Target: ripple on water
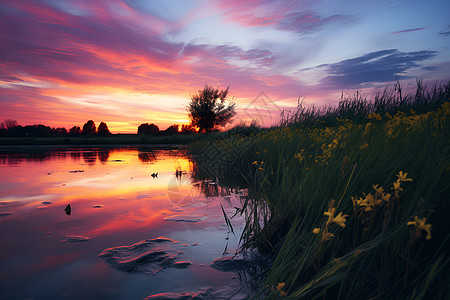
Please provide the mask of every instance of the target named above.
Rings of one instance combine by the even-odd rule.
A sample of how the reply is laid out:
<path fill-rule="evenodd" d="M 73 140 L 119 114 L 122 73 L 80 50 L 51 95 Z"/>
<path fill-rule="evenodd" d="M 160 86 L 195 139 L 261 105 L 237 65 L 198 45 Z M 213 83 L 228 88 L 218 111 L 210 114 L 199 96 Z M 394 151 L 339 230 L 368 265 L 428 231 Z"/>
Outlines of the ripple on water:
<path fill-rule="evenodd" d="M 214 299 L 218 300 L 231 299 L 235 300 L 248 299 L 247 295 L 236 293 L 235 288 L 228 288 L 216 289 L 209 287 L 202 287 L 199 291 L 193 292 L 185 292 L 175 293 L 171 292 L 167 293 L 160 293 L 148 296 L 145 300 L 193 300 Z"/>
<path fill-rule="evenodd" d="M 184 253 L 179 250 L 180 246 L 179 242 L 165 237 L 159 237 L 159 238 L 144 240 L 129 246 L 122 246 L 105 249 L 99 256 L 103 258 L 111 267 L 124 272 L 137 273 L 144 273 L 149 275 L 153 275 L 164 269 L 172 267 L 179 268 L 184 268 L 189 266 L 190 262 L 183 260 L 184 261 L 179 261 Z"/>

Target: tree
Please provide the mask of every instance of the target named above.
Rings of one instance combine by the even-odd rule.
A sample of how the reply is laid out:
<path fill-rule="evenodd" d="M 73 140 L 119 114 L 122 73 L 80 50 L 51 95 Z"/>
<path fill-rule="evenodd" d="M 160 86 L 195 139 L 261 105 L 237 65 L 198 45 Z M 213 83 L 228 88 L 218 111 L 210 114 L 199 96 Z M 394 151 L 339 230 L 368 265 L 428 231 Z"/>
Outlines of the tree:
<path fill-rule="evenodd" d="M 110 135 L 111 133 L 108 128 L 107 124 L 103 122 L 101 122 L 98 127 L 97 132 L 98 134 L 103 136 Z"/>
<path fill-rule="evenodd" d="M 165 130 L 161 132 L 163 133 L 161 134 L 166 135 L 173 135 L 179 133 L 179 126 L 178 124 L 175 124 L 170 126 Z"/>
<path fill-rule="evenodd" d="M 199 131 L 206 132 L 213 130 L 218 126 L 223 126 L 230 121 L 235 116 L 236 112 L 235 113 L 236 104 L 234 103 L 225 104 L 225 101 L 228 95 L 229 87 L 227 89 L 220 91 L 205 84 L 203 90 L 199 90 L 197 94 L 191 96 L 191 101 L 187 107 L 187 109 L 192 126 L 199 128 Z"/>
<path fill-rule="evenodd" d="M 3 122 L 1 122 L 0 125 L 0 136 L 4 136 L 6 133 L 6 128 Z"/>
<path fill-rule="evenodd" d="M 52 130 L 54 133 L 55 134 L 59 136 L 62 136 L 67 135 L 67 131 L 66 128 L 62 127 L 57 127 L 59 128 L 52 128 Z"/>
<path fill-rule="evenodd" d="M 153 124 L 143 123 L 145 124 L 141 124 L 138 128 L 138 132 L 136 133 L 141 134 L 150 135 L 154 135 L 158 134 L 159 130 L 159 128 L 157 125 Z"/>
<path fill-rule="evenodd" d="M 88 135 L 95 134 L 96 130 L 96 128 L 95 124 L 93 120 L 88 120 L 83 126 L 83 131 L 82 129 L 83 134 Z"/>
<path fill-rule="evenodd" d="M 69 134 L 72 135 L 77 135 L 81 134 L 81 128 L 78 126 L 73 126 L 73 127 L 69 129 Z"/>
<path fill-rule="evenodd" d="M 18 126 L 18 122 L 16 120 L 6 119 L 4 122 L 4 127 L 7 129 L 5 130 L 10 130 Z"/>

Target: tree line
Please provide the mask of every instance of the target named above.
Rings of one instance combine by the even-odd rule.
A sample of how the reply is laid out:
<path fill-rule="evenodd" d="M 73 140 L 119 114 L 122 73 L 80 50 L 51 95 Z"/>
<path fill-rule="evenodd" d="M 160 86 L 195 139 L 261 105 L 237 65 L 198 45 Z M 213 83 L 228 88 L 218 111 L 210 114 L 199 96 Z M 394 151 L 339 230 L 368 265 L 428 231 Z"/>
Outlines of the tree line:
<path fill-rule="evenodd" d="M 216 130 L 221 127 L 230 122 L 235 115 L 236 104 L 232 102 L 228 104 L 225 103 L 229 92 L 229 87 L 223 90 L 205 85 L 203 89 L 191 96 L 191 100 L 186 108 L 191 123 L 181 125 L 175 124 L 162 131 L 155 124 L 142 123 L 137 130 L 137 134 L 142 135 L 161 135 L 190 134 L 200 132 L 208 132 Z M 40 124 L 23 126 L 18 124 L 16 120 L 7 119 L 3 122 L 0 122 L 0 137 L 44 137 L 67 136 L 107 136 L 111 134 L 106 123 L 102 121 L 97 128 L 93 120 L 88 120 L 82 127 L 74 126 L 68 130 L 63 127 L 51 127 Z"/>
<path fill-rule="evenodd" d="M 7 119 L 0 123 L 0 137 L 47 137 L 70 136 L 107 136 L 112 134 L 105 122 L 101 122 L 98 127 L 93 120 L 88 120 L 82 127 L 78 126 L 73 126 L 68 130 L 63 127 L 52 127 L 40 124 L 23 126 L 18 124 L 17 120 Z M 137 133 L 141 135 L 152 135 L 156 136 L 163 135 L 188 134 L 197 132 L 195 128 L 190 125 L 182 125 L 181 127 L 177 124 L 172 125 L 164 130 L 159 130 L 158 125 L 145 123 L 138 127 Z"/>
<path fill-rule="evenodd" d="M 92 120 L 87 121 L 81 128 L 78 126 L 74 126 L 68 130 L 63 127 L 52 127 L 40 124 L 30 125 L 23 126 L 18 124 L 17 120 L 7 119 L 0 123 L 0 137 L 46 137 L 69 136 L 79 136 L 83 135 L 86 136 L 91 135 L 106 136 L 111 134 L 106 123 L 102 121 L 97 128 L 94 121 Z"/>

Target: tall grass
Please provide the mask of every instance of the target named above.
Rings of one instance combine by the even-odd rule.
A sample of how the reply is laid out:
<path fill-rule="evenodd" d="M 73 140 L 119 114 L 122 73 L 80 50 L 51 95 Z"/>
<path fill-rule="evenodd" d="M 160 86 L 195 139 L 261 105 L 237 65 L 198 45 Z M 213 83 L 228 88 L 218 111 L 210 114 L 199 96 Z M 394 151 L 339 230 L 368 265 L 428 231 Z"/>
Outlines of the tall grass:
<path fill-rule="evenodd" d="M 436 109 L 450 98 L 450 82 L 439 86 L 436 83 L 432 88 L 428 88 L 422 81 L 418 80 L 417 82 L 415 93 L 404 93 L 402 86 L 398 82 L 393 89 L 386 88 L 381 92 L 377 92 L 372 101 L 368 101 L 366 97 L 363 97 L 359 91 L 352 95 L 346 95 L 342 94 L 338 106 L 326 105 L 320 109 L 314 106 L 307 107 L 303 105 L 303 101 L 299 99 L 297 108 L 293 111 L 282 111 L 280 123 L 282 127 L 288 126 L 293 127 L 316 126 L 335 126 L 338 119 L 350 119 L 355 123 L 365 122 L 368 115 L 372 113 L 384 115 L 387 113 L 392 115 L 401 112 L 410 113 L 412 110 L 420 114 Z"/>
<path fill-rule="evenodd" d="M 449 296 L 450 240 L 450 181 L 450 145 L 449 141 L 450 109 L 449 84 L 426 91 L 422 90 L 420 82 L 416 95 L 395 95 L 385 92 L 379 94 L 373 103 L 364 102 L 358 95 L 335 108 L 308 115 L 302 108 L 283 121 L 282 127 L 254 132 L 244 137 L 238 135 L 205 144 L 203 150 L 212 147 L 226 157 L 232 150 L 239 156 L 232 156 L 220 167 L 222 173 L 231 172 L 234 165 L 240 165 L 242 174 L 249 188 L 248 197 L 243 201 L 241 211 L 247 221 L 242 240 L 242 249 L 255 249 L 272 255 L 273 263 L 260 294 L 268 299 L 283 297 L 295 299 L 443 299 Z"/>

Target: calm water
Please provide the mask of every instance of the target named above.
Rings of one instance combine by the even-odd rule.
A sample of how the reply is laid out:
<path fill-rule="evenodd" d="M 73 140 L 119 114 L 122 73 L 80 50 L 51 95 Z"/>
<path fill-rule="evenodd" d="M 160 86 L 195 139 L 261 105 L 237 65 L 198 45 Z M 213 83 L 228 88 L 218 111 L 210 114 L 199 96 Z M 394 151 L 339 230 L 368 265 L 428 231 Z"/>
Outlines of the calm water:
<path fill-rule="evenodd" d="M 228 298 L 241 287 L 240 273 L 232 272 L 221 272 L 210 266 L 213 260 L 221 257 L 225 249 L 231 253 L 237 248 L 238 238 L 228 232 L 221 208 L 221 203 L 230 217 L 235 211 L 235 206 L 239 206 L 240 192 L 223 190 L 212 182 L 195 182 L 192 178 L 193 163 L 185 156 L 183 150 L 158 150 L 150 148 L 92 149 L 44 149 L 33 151 L 0 152 L 0 299 L 141 299 L 161 293 L 206 292 L 209 298 Z M 154 263 L 141 257 L 158 248 L 164 251 L 151 253 L 160 256 Z M 243 225 L 242 219 L 237 216 L 232 220 L 237 237 Z M 246 292 L 243 288 L 233 299 L 243 298 Z M 68 204 L 72 205 L 70 216 L 63 211 Z M 159 243 L 153 239 L 159 237 L 170 239 Z M 181 176 L 176 176 L 176 170 L 182 171 Z M 99 257 L 106 249 L 109 254 Z M 159 173 L 154 179 L 151 173 Z"/>

